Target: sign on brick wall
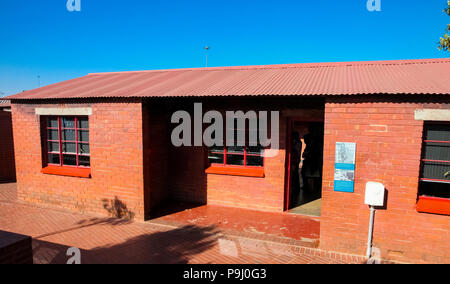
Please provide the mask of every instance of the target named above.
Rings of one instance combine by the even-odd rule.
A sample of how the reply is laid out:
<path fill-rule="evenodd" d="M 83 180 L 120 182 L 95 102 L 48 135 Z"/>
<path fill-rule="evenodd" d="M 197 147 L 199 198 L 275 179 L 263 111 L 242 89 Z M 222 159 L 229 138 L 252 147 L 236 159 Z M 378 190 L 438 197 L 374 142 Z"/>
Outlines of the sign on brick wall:
<path fill-rule="evenodd" d="M 337 142 L 336 144 L 335 167 L 334 190 L 340 192 L 349 192 L 353 193 L 354 191 L 355 168 L 356 152 L 356 143 L 349 143 Z"/>

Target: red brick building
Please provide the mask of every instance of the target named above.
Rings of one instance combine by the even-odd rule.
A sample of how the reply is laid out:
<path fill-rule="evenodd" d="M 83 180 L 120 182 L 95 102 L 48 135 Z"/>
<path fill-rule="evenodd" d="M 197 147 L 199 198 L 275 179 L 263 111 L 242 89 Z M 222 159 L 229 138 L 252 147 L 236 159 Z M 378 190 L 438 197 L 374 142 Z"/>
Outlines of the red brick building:
<path fill-rule="evenodd" d="M 0 100 L 0 183 L 4 182 L 8 182 L 15 181 L 16 178 L 15 175 L 14 149 L 12 128 L 11 107 L 9 101 Z"/>
<path fill-rule="evenodd" d="M 364 203 L 365 186 L 368 181 L 384 183 L 387 193 L 385 206 L 377 211 L 373 243 L 383 258 L 402 261 L 433 262 L 450 262 L 450 146 L 450 60 L 446 59 L 401 61 L 305 64 L 149 71 L 94 74 L 11 96 L 19 199 L 37 204 L 85 212 L 107 213 L 113 207 L 140 219 L 151 218 L 157 208 L 167 200 L 174 200 L 278 212 L 312 212 L 308 206 L 319 209 L 321 226 L 320 249 L 359 254 L 365 254 L 370 210 Z M 264 149 L 248 147 L 238 148 L 176 147 L 171 144 L 172 114 L 180 109 L 193 113 L 194 103 L 202 103 L 204 111 L 253 110 L 279 111 L 280 150 L 275 157 L 263 157 Z M 336 142 L 357 143 L 352 192 L 335 191 Z M 298 172 L 294 162 L 294 138 L 297 134 L 302 141 L 300 157 L 304 158 Z"/>

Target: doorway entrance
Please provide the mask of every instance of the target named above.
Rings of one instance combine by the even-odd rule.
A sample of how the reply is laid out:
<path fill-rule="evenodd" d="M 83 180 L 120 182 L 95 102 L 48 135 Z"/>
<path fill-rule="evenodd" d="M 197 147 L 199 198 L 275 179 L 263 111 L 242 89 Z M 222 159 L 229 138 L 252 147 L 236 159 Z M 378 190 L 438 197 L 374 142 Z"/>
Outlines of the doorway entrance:
<path fill-rule="evenodd" d="M 314 216 L 320 216 L 321 212 L 322 178 L 323 154 L 324 130 L 324 121 L 313 121 L 297 120 L 293 118 L 288 121 L 286 169 L 286 185 L 285 208 L 290 213 Z"/>

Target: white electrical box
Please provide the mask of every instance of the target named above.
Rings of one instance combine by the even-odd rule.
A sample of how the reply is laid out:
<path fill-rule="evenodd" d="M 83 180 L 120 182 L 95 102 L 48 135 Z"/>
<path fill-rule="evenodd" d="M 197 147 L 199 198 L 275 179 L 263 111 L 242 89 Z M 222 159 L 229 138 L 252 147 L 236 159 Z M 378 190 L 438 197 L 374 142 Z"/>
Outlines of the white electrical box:
<path fill-rule="evenodd" d="M 369 182 L 366 184 L 365 203 L 366 204 L 372 206 L 384 206 L 384 202 L 385 188 L 383 184 L 376 182 Z"/>

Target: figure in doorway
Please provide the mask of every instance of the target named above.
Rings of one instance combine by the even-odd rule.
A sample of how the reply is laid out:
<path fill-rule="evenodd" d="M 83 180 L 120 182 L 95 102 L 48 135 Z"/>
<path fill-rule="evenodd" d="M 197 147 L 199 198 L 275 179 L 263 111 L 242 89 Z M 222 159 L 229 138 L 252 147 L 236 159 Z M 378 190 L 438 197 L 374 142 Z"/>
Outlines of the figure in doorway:
<path fill-rule="evenodd" d="M 311 194 L 315 194 L 320 192 L 322 167 L 323 147 L 323 131 L 320 125 L 312 124 L 308 127 L 308 133 L 304 137 L 304 141 L 306 145 L 305 150 L 303 154 L 303 161 L 302 174 L 305 185 L 306 191 Z"/>
<path fill-rule="evenodd" d="M 298 132 L 292 132 L 291 151 L 291 163 L 290 167 L 291 173 L 290 183 L 291 181 L 290 190 L 290 207 L 294 206 L 297 204 L 300 193 L 300 181 L 299 166 L 301 161 L 302 151 L 302 143 Z"/>

